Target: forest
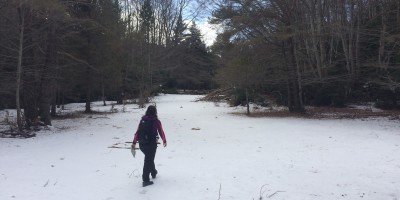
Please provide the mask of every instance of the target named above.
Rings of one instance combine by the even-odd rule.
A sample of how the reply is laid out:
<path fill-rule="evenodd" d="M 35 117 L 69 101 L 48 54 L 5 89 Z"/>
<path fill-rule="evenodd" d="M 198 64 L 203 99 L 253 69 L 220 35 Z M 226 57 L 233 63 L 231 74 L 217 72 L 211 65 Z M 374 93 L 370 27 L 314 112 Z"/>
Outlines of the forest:
<path fill-rule="evenodd" d="M 136 98 L 141 106 L 147 102 L 150 97 L 160 91 L 173 92 L 178 88 L 195 90 L 216 88 L 216 84 L 212 77 L 215 65 L 214 56 L 207 49 L 201 38 L 201 34 L 193 19 L 187 19 L 183 16 L 194 16 L 197 11 L 191 11 L 193 6 L 189 7 L 190 0 L 160 0 L 156 1 L 144 0 L 118 0 L 1 0 L 0 7 L 0 109 L 11 108 L 17 109 L 17 123 L 20 130 L 33 125 L 39 121 L 51 126 L 51 117 L 57 115 L 56 108 L 70 102 L 86 102 L 86 112 L 91 113 L 90 102 L 102 100 L 116 101 L 120 103 L 128 99 Z"/>
<path fill-rule="evenodd" d="M 212 23 L 221 24 L 225 28 L 218 36 L 213 48 L 213 53 L 221 56 L 219 62 L 223 64 L 220 80 L 226 85 L 234 86 L 243 95 L 247 90 L 250 97 L 255 98 L 260 94 L 268 94 L 281 103 L 288 106 L 289 110 L 295 112 L 304 112 L 305 105 L 342 107 L 351 102 L 366 101 L 375 102 L 376 106 L 385 109 L 399 109 L 400 75 L 399 63 L 400 59 L 400 2 L 396 0 L 272 0 L 265 1 L 249 0 L 237 0 L 235 1 L 222 1 L 213 12 Z"/>
<path fill-rule="evenodd" d="M 253 102 L 267 105 L 269 100 L 288 107 L 289 111 L 303 113 L 307 105 L 342 107 L 351 102 L 374 102 L 377 107 L 384 109 L 400 109 L 400 1 L 394 0 L 156 0 L 0 0 L 0 109 L 17 109 L 17 125 L 19 130 L 28 129 L 40 120 L 47 125 L 51 125 L 51 118 L 57 115 L 57 107 L 73 102 L 86 102 L 86 112 L 91 113 L 91 101 L 116 101 L 121 104 L 128 99 L 136 99 L 139 105 L 144 105 L 151 97 L 160 93 L 175 93 L 179 90 L 197 90 L 208 91 L 219 89 L 227 92 L 233 105 Z M 213 46 L 206 46 L 196 20 L 201 11 L 209 12 L 208 22 L 220 28 Z"/>

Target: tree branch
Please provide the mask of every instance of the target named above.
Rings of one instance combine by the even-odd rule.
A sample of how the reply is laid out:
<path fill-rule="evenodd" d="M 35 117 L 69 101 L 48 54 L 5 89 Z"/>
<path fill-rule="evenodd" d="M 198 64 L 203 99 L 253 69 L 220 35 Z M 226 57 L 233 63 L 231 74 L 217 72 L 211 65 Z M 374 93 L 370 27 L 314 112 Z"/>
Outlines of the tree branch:
<path fill-rule="evenodd" d="M 97 72 L 99 71 L 98 69 L 91 65 L 87 62 L 81 59 L 77 58 L 70 54 L 65 52 L 62 52 L 58 51 L 57 53 L 61 55 L 67 56 L 69 58 L 75 61 L 85 65 L 89 67 L 91 69 Z"/>

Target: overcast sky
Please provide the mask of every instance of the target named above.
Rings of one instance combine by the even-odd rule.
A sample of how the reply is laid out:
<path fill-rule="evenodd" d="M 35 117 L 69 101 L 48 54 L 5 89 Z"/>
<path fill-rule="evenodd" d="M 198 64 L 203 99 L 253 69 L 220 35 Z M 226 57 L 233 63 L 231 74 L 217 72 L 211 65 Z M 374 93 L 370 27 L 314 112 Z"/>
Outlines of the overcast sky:
<path fill-rule="evenodd" d="M 215 25 L 212 25 L 210 24 L 206 21 L 202 22 L 201 22 L 198 24 L 197 25 L 201 32 L 203 37 L 203 39 L 207 46 L 211 46 L 214 42 L 217 35 L 217 30 Z"/>
<path fill-rule="evenodd" d="M 200 30 L 204 41 L 207 46 L 211 46 L 214 42 L 216 38 L 217 34 L 217 27 L 219 26 L 209 24 L 208 21 L 209 17 L 211 17 L 212 10 L 215 9 L 214 4 L 211 3 L 211 1 L 199 0 L 191 0 L 191 5 L 187 11 L 188 16 L 183 16 L 187 19 L 192 19 L 193 13 L 196 13 L 196 20 L 195 18 L 196 25 Z M 203 2 L 201 8 L 199 13 L 199 6 L 198 2 Z"/>

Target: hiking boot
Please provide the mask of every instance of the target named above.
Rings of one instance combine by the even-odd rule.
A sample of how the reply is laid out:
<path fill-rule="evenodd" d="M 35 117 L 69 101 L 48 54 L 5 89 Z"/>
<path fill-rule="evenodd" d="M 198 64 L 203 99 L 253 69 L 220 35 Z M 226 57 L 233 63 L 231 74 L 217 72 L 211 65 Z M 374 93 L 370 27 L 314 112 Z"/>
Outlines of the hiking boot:
<path fill-rule="evenodd" d="M 145 187 L 153 184 L 153 181 L 146 181 L 142 183 L 142 186 Z"/>
<path fill-rule="evenodd" d="M 154 179 L 155 179 L 158 172 L 157 171 L 156 169 L 155 171 L 151 173 L 151 177 Z"/>

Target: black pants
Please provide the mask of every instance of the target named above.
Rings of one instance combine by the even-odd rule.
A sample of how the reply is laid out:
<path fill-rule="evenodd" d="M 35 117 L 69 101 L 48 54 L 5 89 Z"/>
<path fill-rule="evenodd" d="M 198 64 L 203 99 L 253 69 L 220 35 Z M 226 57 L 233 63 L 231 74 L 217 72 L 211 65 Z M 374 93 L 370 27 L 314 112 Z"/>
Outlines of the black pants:
<path fill-rule="evenodd" d="M 140 149 L 144 154 L 145 155 L 144 162 L 143 172 L 142 176 L 143 182 L 146 182 L 150 180 L 149 175 L 150 177 L 150 173 L 154 173 L 156 172 L 155 165 L 154 161 L 157 148 L 157 144 L 155 143 L 151 143 L 149 144 L 139 145 Z"/>

